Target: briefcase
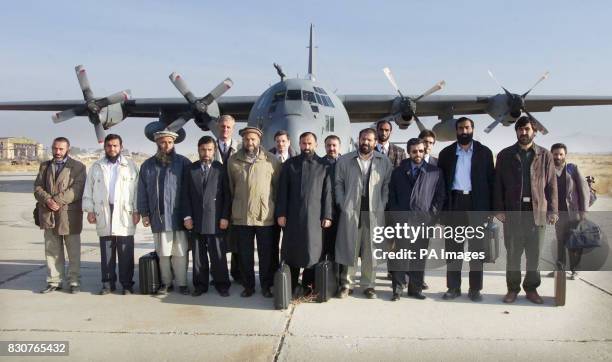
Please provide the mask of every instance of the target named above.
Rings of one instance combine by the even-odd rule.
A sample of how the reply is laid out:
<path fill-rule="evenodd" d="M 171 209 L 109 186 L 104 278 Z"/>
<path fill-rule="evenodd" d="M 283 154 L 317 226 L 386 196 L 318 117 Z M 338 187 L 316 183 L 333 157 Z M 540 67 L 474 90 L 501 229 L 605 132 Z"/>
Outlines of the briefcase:
<path fill-rule="evenodd" d="M 279 269 L 275 272 L 274 277 L 274 285 L 273 289 L 274 301 L 274 305 L 275 309 L 280 310 L 287 309 L 291 301 L 292 292 L 291 291 L 291 275 L 290 268 L 282 261 Z"/>
<path fill-rule="evenodd" d="M 314 290 L 316 297 L 316 301 L 319 303 L 326 302 L 336 294 L 338 287 L 338 282 L 334 268 L 334 262 L 330 261 L 326 255 L 325 259 L 314 266 L 315 270 L 315 275 Z"/>
<path fill-rule="evenodd" d="M 161 285 L 161 280 L 159 264 L 159 259 L 157 253 L 154 251 L 139 257 L 139 285 L 140 293 L 145 295 L 148 294 L 155 294 Z"/>
<path fill-rule="evenodd" d="M 569 249 L 587 249 L 601 246 L 602 234 L 600 227 L 596 224 L 586 219 L 579 222 L 575 228 L 570 230 L 570 235 L 566 242 L 566 247 Z"/>
<path fill-rule="evenodd" d="M 564 306 L 566 298 L 566 273 L 562 264 L 558 263 L 557 268 L 554 273 L 554 300 L 555 306 Z"/>
<path fill-rule="evenodd" d="M 499 228 L 497 224 L 492 220 L 487 223 L 487 224 L 484 230 L 484 238 L 483 242 L 484 246 L 484 253 L 485 257 L 483 261 L 485 263 L 494 263 L 499 256 L 499 246 L 500 242 L 499 237 Z"/>

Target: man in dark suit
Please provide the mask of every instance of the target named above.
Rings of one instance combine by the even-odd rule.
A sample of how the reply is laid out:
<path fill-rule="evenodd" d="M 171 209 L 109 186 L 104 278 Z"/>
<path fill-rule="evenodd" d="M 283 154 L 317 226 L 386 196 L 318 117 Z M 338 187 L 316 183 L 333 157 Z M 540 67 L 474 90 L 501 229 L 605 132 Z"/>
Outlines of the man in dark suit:
<path fill-rule="evenodd" d="M 398 167 L 402 160 L 406 159 L 406 154 L 403 148 L 392 144 L 389 141 L 392 131 L 392 125 L 390 121 L 386 120 L 379 120 L 376 125 L 377 141 L 376 150 L 382 153 L 389 158 L 394 168 Z"/>
<path fill-rule="evenodd" d="M 456 123 L 457 141 L 443 149 L 439 154 L 438 165 L 444 172 L 447 190 L 446 215 L 446 223 L 451 226 L 483 225 L 492 209 L 492 196 L 494 184 L 494 171 L 493 156 L 491 150 L 477 141 L 473 140 L 473 121 L 466 117 L 460 117 Z M 443 299 L 453 299 L 461 295 L 461 279 L 462 259 L 447 259 L 447 292 L 443 295 Z M 483 285 L 483 261 L 474 258 L 470 260 L 469 285 L 468 295 L 471 300 L 477 302 L 482 300 L 480 292 Z M 468 242 L 468 251 L 473 252 L 479 252 L 484 250 L 483 239 L 474 238 L 464 241 L 458 241 L 447 238 L 445 247 L 447 251 L 458 252 L 464 251 L 464 244 Z"/>
<path fill-rule="evenodd" d="M 300 137 L 300 144 L 301 154 L 288 160 L 282 167 L 277 195 L 276 213 L 278 225 L 284 228 L 282 247 L 282 259 L 291 267 L 291 274 L 292 292 L 296 291 L 300 268 L 304 268 L 301 282 L 307 296 L 312 292 L 315 277 L 313 266 L 323 258 L 323 229 L 330 228 L 332 221 L 332 204 L 331 183 L 329 177 L 329 165 L 315 153 L 316 145 L 316 136 L 310 132 L 305 132 Z"/>
<path fill-rule="evenodd" d="M 427 129 L 423 129 L 419 134 L 418 138 L 424 140 L 425 152 L 424 161 L 429 163 L 432 165 L 437 166 L 438 158 L 431 155 L 434 146 L 436 141 L 436 135 L 434 131 Z"/>
<path fill-rule="evenodd" d="M 211 269 L 215 287 L 221 296 L 227 297 L 230 284 L 227 266 L 226 247 L 222 234 L 228 228 L 230 208 L 229 188 L 226 170 L 220 162 L 214 160 L 216 141 L 211 136 L 203 136 L 198 143 L 198 152 L 200 160 L 193 163 L 184 171 L 182 194 L 182 209 L 184 213 L 184 224 L 187 229 L 192 231 L 194 236 L 193 257 L 193 281 L 194 287 L 193 296 L 199 296 L 208 291 L 210 269 Z M 209 255 L 211 266 L 209 270 Z"/>
<path fill-rule="evenodd" d="M 279 160 L 283 163 L 290 158 L 299 155 L 291 146 L 291 142 L 289 138 L 288 132 L 284 130 L 279 130 L 281 131 L 276 132 L 274 136 L 275 144 L 276 146 L 270 149 L 269 152 L 276 156 Z"/>
<path fill-rule="evenodd" d="M 444 178 L 440 169 L 423 161 L 424 151 L 424 145 L 422 139 L 412 138 L 408 142 L 409 159 L 402 161 L 399 167 L 393 170 L 389 187 L 389 193 L 388 208 L 394 221 L 403 223 L 407 221 L 409 225 L 432 225 L 443 206 L 445 198 Z M 392 251 L 410 250 L 415 253 L 416 259 L 388 259 L 388 267 L 392 275 L 393 301 L 398 301 L 405 283 L 406 270 L 409 276 L 408 295 L 418 299 L 426 299 L 422 292 L 425 263 L 425 257 L 421 256 L 420 251 L 429 247 L 429 239 L 419 237 L 415 240 L 411 239 L 398 239 L 393 242 Z"/>

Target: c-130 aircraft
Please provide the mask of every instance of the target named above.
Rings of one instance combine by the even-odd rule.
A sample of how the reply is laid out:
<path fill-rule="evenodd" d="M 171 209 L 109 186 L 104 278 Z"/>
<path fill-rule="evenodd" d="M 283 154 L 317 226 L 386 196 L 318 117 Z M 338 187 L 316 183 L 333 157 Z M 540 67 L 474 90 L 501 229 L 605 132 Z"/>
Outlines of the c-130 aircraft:
<path fill-rule="evenodd" d="M 439 122 L 432 127 L 439 141 L 455 140 L 455 115 L 488 114 L 495 120 L 485 130 L 488 134 L 496 125 L 511 126 L 524 112 L 532 117 L 531 112 L 546 112 L 557 106 L 612 105 L 612 96 L 528 96 L 531 90 L 548 76 L 547 72 L 524 94 L 515 94 L 500 85 L 489 70 L 489 74 L 505 92 L 491 96 L 463 95 L 431 96 L 445 86 L 444 80 L 439 82 L 419 96 L 407 96 L 401 92 L 389 68 L 382 69 L 398 95 L 336 95 L 315 79 L 315 52 L 313 26 L 310 25 L 308 72 L 305 78 L 287 78 L 278 64 L 274 65 L 281 79 L 259 96 L 221 96 L 234 85 L 228 77 L 204 97 L 198 98 L 192 93 L 181 75 L 172 72 L 170 80 L 185 98 L 151 98 L 131 99 L 130 90 L 125 90 L 107 97 L 95 98 L 91 89 L 85 69 L 81 64 L 75 68 L 78 80 L 85 100 L 0 102 L 0 110 L 55 111 L 52 120 L 57 123 L 79 116 L 87 116 L 94 127 L 98 142 L 103 143 L 105 131 L 129 117 L 158 118 L 144 128 L 145 136 L 152 141 L 154 132 L 166 129 L 179 133 L 176 143 L 183 141 L 186 135 L 183 127 L 191 118 L 201 130 L 217 132 L 216 122 L 221 114 L 230 114 L 239 122 L 247 120 L 248 125 L 260 128 L 264 134 L 262 145 L 267 148 L 274 146 L 274 134 L 280 130 L 286 130 L 292 140 L 297 140 L 300 134 L 306 131 L 314 132 L 320 140 L 331 134 L 341 137 L 343 153 L 353 148 L 350 123 L 369 123 L 382 119 L 393 121 L 402 130 L 414 123 L 421 129 L 425 128 L 419 118 L 423 116 L 438 116 Z M 536 120 L 539 130 L 546 135 L 547 129 Z M 323 152 L 323 142 L 319 142 L 319 153 Z"/>

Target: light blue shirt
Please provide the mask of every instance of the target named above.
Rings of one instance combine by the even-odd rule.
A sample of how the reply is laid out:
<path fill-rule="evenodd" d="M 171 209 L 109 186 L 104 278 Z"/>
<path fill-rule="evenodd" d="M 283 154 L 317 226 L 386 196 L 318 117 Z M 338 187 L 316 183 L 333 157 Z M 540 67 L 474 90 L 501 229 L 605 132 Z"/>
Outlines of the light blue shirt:
<path fill-rule="evenodd" d="M 458 143 L 456 151 L 457 159 L 454 178 L 453 181 L 452 190 L 468 191 L 471 192 L 472 190 L 471 179 L 471 161 L 473 153 L 473 142 L 471 142 L 469 147 L 466 152 Z"/>

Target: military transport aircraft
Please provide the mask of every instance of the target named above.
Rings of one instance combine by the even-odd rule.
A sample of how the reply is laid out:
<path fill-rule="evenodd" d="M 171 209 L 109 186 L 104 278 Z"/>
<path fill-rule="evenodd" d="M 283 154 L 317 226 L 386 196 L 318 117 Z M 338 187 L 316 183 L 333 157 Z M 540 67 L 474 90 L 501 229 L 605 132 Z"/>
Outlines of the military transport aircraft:
<path fill-rule="evenodd" d="M 257 126 L 264 131 L 263 145 L 268 148 L 273 145 L 273 134 L 279 130 L 286 130 L 294 141 L 302 132 L 311 131 L 321 140 L 330 134 L 337 134 L 342 140 L 343 152 L 353 147 L 350 123 L 359 122 L 371 122 L 385 118 L 395 122 L 400 129 L 405 129 L 414 122 L 420 128 L 424 128 L 418 117 L 427 116 L 437 116 L 440 121 L 432 127 L 441 141 L 455 139 L 454 123 L 456 115 L 488 114 L 495 120 L 484 132 L 489 132 L 499 124 L 506 126 L 512 125 L 521 114 L 533 112 L 546 112 L 557 106 L 611 105 L 612 97 L 596 96 L 528 96 L 531 90 L 548 76 L 547 72 L 524 94 L 512 93 L 498 83 L 504 92 L 493 96 L 462 95 L 456 96 L 432 96 L 431 94 L 443 88 L 446 82 L 440 81 L 419 96 L 408 96 L 401 92 L 390 70 L 385 68 L 384 73 L 398 95 L 336 95 L 315 79 L 315 51 L 312 25 L 310 26 L 308 73 L 304 79 L 287 79 L 280 66 L 274 64 L 280 78 L 279 82 L 271 86 L 260 96 L 221 96 L 234 84 L 228 77 L 204 97 L 199 98 L 191 92 L 185 80 L 178 73 L 171 73 L 170 80 L 185 98 L 141 98 L 131 99 L 130 91 L 126 90 L 106 97 L 96 98 L 91 90 L 85 68 L 79 65 L 75 69 L 85 100 L 5 102 L 0 102 L 0 110 L 56 111 L 52 118 L 54 122 L 62 122 L 77 116 L 87 116 L 94 126 L 98 142 L 103 142 L 105 131 L 129 117 L 157 118 L 145 126 L 144 133 L 151 141 L 155 132 L 167 128 L 179 133 L 178 143 L 186 136 L 183 126 L 192 119 L 201 130 L 216 132 L 215 122 L 221 114 L 231 114 L 239 121 L 247 121 L 249 126 Z M 547 130 L 539 121 L 537 126 L 544 134 Z M 319 153 L 324 145 L 319 142 Z"/>

